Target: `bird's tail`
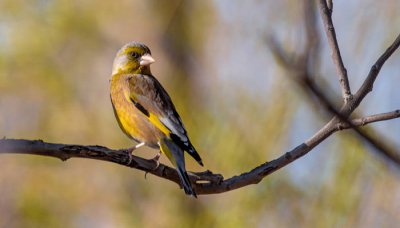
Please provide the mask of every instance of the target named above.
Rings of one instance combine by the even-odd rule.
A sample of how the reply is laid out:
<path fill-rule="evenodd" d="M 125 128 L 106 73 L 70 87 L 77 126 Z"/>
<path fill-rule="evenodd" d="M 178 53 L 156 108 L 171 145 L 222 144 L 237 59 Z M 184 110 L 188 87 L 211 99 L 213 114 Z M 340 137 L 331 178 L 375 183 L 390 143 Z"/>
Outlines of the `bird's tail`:
<path fill-rule="evenodd" d="M 165 154 L 174 166 L 175 166 L 180 179 L 184 190 L 187 195 L 191 195 L 197 198 L 197 196 L 193 188 L 192 187 L 190 180 L 185 168 L 184 151 L 177 146 L 173 141 L 167 138 L 164 138 L 160 140 L 160 148 L 161 152 Z"/>

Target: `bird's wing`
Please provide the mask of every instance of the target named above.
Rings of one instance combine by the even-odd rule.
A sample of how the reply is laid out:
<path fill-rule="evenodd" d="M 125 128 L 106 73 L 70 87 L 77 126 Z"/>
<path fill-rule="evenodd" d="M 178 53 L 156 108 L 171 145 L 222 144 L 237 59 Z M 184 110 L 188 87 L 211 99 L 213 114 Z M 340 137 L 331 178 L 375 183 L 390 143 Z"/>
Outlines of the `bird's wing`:
<path fill-rule="evenodd" d="M 164 133 L 169 136 L 171 133 L 177 135 L 184 142 L 188 141 L 187 134 L 179 116 L 169 96 L 165 90 L 157 80 L 152 76 L 135 74 L 129 77 L 130 99 L 131 101 L 142 113 L 148 117 L 150 121 Z M 161 124 L 164 126 L 159 126 Z"/>
<path fill-rule="evenodd" d="M 149 75 L 133 74 L 129 79 L 130 94 L 129 98 L 134 105 L 145 115 L 146 115 L 150 122 L 153 124 L 166 135 L 170 137 L 174 142 L 184 150 L 186 150 L 191 155 L 202 165 L 201 159 L 188 138 L 186 130 L 179 115 L 176 110 L 172 102 L 170 97 L 162 86 L 153 76 Z"/>

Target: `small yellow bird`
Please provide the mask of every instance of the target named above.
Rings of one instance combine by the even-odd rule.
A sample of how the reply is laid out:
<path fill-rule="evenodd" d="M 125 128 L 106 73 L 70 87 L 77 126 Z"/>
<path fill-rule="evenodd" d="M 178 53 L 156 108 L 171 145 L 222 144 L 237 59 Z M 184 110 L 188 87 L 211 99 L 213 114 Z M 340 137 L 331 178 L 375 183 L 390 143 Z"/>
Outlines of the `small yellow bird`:
<path fill-rule="evenodd" d="M 192 187 L 191 183 L 185 168 L 184 151 L 186 151 L 203 167 L 202 160 L 190 141 L 182 121 L 173 104 L 169 95 L 162 86 L 152 74 L 150 70 L 150 64 L 155 62 L 151 55 L 150 49 L 143 44 L 135 42 L 131 42 L 122 47 L 118 52 L 114 60 L 110 88 L 111 99 L 115 115 L 121 128 L 126 135 L 138 143 L 131 151 L 144 145 L 161 150 L 155 158 L 157 161 L 162 151 L 166 155 L 171 162 L 177 169 L 183 188 L 186 194 L 196 197 L 196 193 Z"/>

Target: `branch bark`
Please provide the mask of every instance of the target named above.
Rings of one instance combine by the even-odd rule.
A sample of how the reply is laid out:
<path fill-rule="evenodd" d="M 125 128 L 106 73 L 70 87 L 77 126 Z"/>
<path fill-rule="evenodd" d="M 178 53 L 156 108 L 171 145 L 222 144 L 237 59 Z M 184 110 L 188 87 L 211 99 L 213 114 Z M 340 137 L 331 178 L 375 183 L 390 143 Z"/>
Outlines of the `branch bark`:
<path fill-rule="evenodd" d="M 106 147 L 97 145 L 91 146 L 46 143 L 41 140 L 7 139 L 0 139 L 0 154 L 10 153 L 15 154 L 27 154 L 47 156 L 58 158 L 65 161 L 71 158 L 86 158 L 112 162 L 121 165 L 140 170 L 174 182 L 180 185 L 180 181 L 177 173 L 175 169 L 160 163 L 158 166 L 153 160 L 149 160 L 133 155 L 130 157 L 127 150 L 113 150 Z M 267 176 L 308 153 L 310 151 L 330 135 L 340 130 L 351 128 L 353 126 L 343 125 L 338 127 L 337 123 L 331 121 L 309 139 L 295 148 L 276 159 L 262 164 L 247 172 L 226 179 L 220 174 L 215 174 L 208 170 L 204 172 L 188 173 L 191 180 L 198 195 L 203 194 L 211 194 L 222 193 L 243 187 L 253 184 L 257 184 Z M 400 110 L 395 111 L 353 120 L 355 126 L 364 126 L 374 122 L 392 119 L 400 117 Z"/>
<path fill-rule="evenodd" d="M 347 105 L 350 106 L 356 106 L 353 108 L 356 108 L 369 92 L 371 92 L 373 88 L 373 85 L 381 69 L 384 64 L 395 51 L 399 48 L 400 44 L 400 33 L 399 33 L 395 40 L 379 58 L 371 68 L 369 73 L 365 80 L 359 89 L 354 96 L 355 98 L 352 105 Z"/>
<path fill-rule="evenodd" d="M 371 123 L 388 120 L 400 117 L 400 110 L 395 110 L 395 111 L 384 113 L 372 115 L 360 118 L 357 118 L 350 121 L 350 124 L 344 122 L 338 123 L 337 127 L 341 129 L 347 129 L 355 127 L 364 126 Z"/>
<path fill-rule="evenodd" d="M 344 65 L 340 52 L 339 46 L 337 41 L 335 29 L 332 20 L 332 10 L 333 4 L 331 0 L 328 7 L 326 0 L 320 0 L 319 3 L 320 13 L 323 20 L 324 26 L 328 41 L 330 47 L 332 51 L 332 58 L 337 71 L 342 92 L 342 96 L 345 103 L 352 99 L 352 96 L 348 78 L 347 71 Z"/>
<path fill-rule="evenodd" d="M 312 55 L 310 52 L 311 49 L 306 49 L 305 53 L 301 54 L 294 58 L 288 57 L 293 55 L 287 52 L 272 38 L 269 39 L 270 47 L 276 60 L 286 68 L 291 74 L 291 78 L 298 82 L 307 93 L 309 95 L 316 98 L 325 110 L 334 115 L 334 117 L 322 128 L 316 134 L 316 136 L 325 135 L 319 133 L 331 131 L 332 125 L 336 125 L 339 129 L 344 126 L 348 128 L 353 128 L 355 133 L 375 148 L 379 154 L 400 167 L 400 156 L 397 151 L 390 147 L 388 143 L 383 143 L 370 135 L 353 124 L 349 117 L 364 99 L 368 92 L 372 91 L 373 84 L 381 68 L 386 61 L 394 52 L 399 47 L 400 41 L 400 34 L 392 44 L 378 59 L 372 68 L 363 84 L 352 99 L 346 100 L 341 109 L 337 109 L 324 93 L 311 78 L 315 78 L 313 74 L 313 70 L 307 62 L 307 56 Z M 314 143 L 314 140 L 323 140 L 326 138 L 320 137 L 312 137 L 311 141 L 306 141 L 306 143 Z M 319 8 L 322 11 L 327 10 L 325 0 L 319 4 L 323 6 Z M 312 38 L 313 34 L 308 32 L 306 34 L 306 41 Z M 331 35 L 335 38 L 336 34 L 327 32 L 327 36 Z M 315 22 L 311 23 L 309 22 L 306 28 L 312 26 Z M 320 16 L 324 16 L 323 11 Z M 340 66 L 336 65 L 339 70 Z M 337 49 L 339 47 L 334 45 Z M 308 29 L 305 31 L 311 31 Z"/>
<path fill-rule="evenodd" d="M 334 115 L 334 117 L 310 139 L 305 144 L 312 144 L 322 141 L 335 131 L 331 128 L 335 126 L 339 131 L 345 125 L 347 129 L 352 128 L 361 138 L 368 142 L 371 146 L 377 150 L 378 154 L 394 164 L 398 167 L 400 167 L 400 154 L 395 150 L 386 144 L 378 140 L 360 129 L 355 125 L 348 118 L 354 111 L 365 97 L 367 93 L 371 91 L 375 80 L 381 68 L 386 61 L 394 52 L 399 47 L 400 39 L 400 34 L 393 43 L 378 59 L 372 68 L 363 84 L 357 92 L 353 99 L 343 105 L 341 109 L 337 110 L 327 97 L 311 78 L 315 78 L 313 76 L 309 76 L 311 70 L 305 67 L 296 65 L 296 63 L 304 61 L 298 60 L 291 62 L 280 46 L 271 48 L 276 58 L 295 75 L 292 78 L 296 80 L 305 90 L 309 92 L 317 98 L 324 109 L 325 110 Z M 397 119 L 397 114 L 393 117 Z"/>

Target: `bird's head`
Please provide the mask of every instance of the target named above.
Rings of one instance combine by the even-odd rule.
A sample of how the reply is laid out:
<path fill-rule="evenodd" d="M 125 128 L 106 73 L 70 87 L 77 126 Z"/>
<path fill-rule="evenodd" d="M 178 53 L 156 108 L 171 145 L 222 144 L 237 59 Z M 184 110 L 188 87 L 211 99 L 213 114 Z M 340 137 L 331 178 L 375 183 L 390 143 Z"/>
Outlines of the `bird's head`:
<path fill-rule="evenodd" d="M 118 52 L 114 60 L 112 72 L 112 75 L 123 73 L 146 74 L 151 74 L 150 69 L 150 64 L 155 62 L 151 55 L 150 49 L 146 45 L 139 43 L 135 42 L 131 42 L 123 46 Z"/>

